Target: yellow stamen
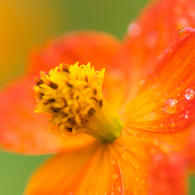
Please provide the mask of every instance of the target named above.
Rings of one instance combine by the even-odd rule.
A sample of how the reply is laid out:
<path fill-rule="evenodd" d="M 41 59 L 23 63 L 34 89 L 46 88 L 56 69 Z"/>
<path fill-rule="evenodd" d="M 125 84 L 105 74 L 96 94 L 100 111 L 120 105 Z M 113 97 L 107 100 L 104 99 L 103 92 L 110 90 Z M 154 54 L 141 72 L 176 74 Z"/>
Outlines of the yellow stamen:
<path fill-rule="evenodd" d="M 40 73 L 41 77 L 40 78 L 36 77 L 35 80 L 37 86 L 35 87 L 37 102 L 35 113 L 48 113 L 52 114 L 50 122 L 53 126 L 58 126 L 62 132 L 68 132 L 75 133 L 84 132 L 91 135 L 95 137 L 99 140 L 103 142 L 113 142 L 120 134 L 123 124 L 117 112 L 110 107 L 103 96 L 102 91 L 102 86 L 104 75 L 105 69 L 99 71 L 95 71 L 94 67 L 91 67 L 91 64 L 83 65 L 79 66 L 77 62 L 75 65 L 60 64 L 60 66 L 55 68 L 51 70 L 48 74 L 43 72 Z"/>

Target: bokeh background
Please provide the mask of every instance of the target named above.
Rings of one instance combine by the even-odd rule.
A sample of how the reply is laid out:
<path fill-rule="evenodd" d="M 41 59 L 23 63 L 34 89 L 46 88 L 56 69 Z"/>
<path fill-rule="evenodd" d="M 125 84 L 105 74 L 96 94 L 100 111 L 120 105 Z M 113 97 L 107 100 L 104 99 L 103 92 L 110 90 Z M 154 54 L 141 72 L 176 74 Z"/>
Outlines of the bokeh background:
<path fill-rule="evenodd" d="M 40 0 L 0 0 L 0 82 L 0 86 L 5 85 L 9 80 L 22 74 L 29 54 L 31 50 L 42 44 L 47 40 L 63 34 L 66 32 L 81 29 L 90 29 L 108 32 L 113 34 L 121 39 L 125 33 L 129 22 L 136 18 L 140 10 L 147 4 L 147 0 L 141 0 L 137 1 L 131 0 L 94 0 Z M 25 156 L 7 153 L 0 151 L 0 195 L 22 195 L 24 188 L 29 177 L 33 170 L 49 156 Z M 190 177 L 190 189 L 191 195 L 195 194 L 195 177 Z"/>

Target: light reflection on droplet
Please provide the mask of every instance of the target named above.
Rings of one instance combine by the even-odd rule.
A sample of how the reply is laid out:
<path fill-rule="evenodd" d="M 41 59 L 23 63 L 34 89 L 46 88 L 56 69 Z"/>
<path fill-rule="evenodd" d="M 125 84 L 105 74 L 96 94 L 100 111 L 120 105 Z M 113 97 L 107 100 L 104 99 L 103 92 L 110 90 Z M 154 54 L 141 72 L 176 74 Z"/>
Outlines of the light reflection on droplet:
<path fill-rule="evenodd" d="M 128 31 L 127 29 L 128 33 L 128 35 L 132 37 L 135 37 L 139 35 L 141 30 L 140 29 L 139 25 L 135 23 L 131 23 L 128 27 Z"/>
<path fill-rule="evenodd" d="M 187 114 L 183 117 L 186 119 L 190 118 L 189 117 Z"/>
<path fill-rule="evenodd" d="M 152 49 L 156 47 L 158 41 L 158 37 L 159 35 L 157 31 L 151 31 L 146 37 L 145 43 L 147 48 Z"/>
<path fill-rule="evenodd" d="M 191 28 L 189 27 L 185 27 L 187 28 L 182 28 L 184 29 L 180 30 L 179 35 L 180 37 L 184 37 L 190 34 L 190 32 L 195 31 Z"/>
<path fill-rule="evenodd" d="M 118 179 L 118 175 L 117 174 L 113 174 L 112 177 L 113 181 L 114 180 Z"/>
<path fill-rule="evenodd" d="M 175 113 L 178 107 L 178 100 L 176 99 L 170 99 L 166 100 L 164 104 L 163 111 L 167 114 L 171 114 Z"/>
<path fill-rule="evenodd" d="M 185 96 L 186 100 L 190 100 L 194 98 L 195 96 L 195 91 L 194 90 L 189 88 L 189 90 L 188 88 L 185 92 Z"/>
<path fill-rule="evenodd" d="M 113 160 L 115 159 L 111 160 L 111 164 L 114 165 L 115 165 L 115 160 Z"/>
<path fill-rule="evenodd" d="M 179 18 L 176 22 L 176 26 L 178 30 L 180 30 L 186 27 L 190 26 L 189 21 L 187 18 L 183 17 L 181 18 Z"/>
<path fill-rule="evenodd" d="M 171 122 L 170 125 L 171 127 L 175 127 L 175 123 L 173 122 Z"/>

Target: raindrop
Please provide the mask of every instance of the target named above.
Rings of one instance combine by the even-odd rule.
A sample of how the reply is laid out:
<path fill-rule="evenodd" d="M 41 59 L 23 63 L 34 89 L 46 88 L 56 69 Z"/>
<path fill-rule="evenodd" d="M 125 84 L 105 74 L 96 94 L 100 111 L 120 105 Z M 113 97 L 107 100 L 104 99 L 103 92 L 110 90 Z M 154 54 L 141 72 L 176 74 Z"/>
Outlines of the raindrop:
<path fill-rule="evenodd" d="M 128 27 L 128 31 L 127 29 L 128 33 L 128 35 L 132 37 L 135 37 L 139 35 L 141 30 L 140 29 L 139 25 L 135 23 L 131 23 Z"/>
<path fill-rule="evenodd" d="M 114 180 L 118 179 L 118 175 L 117 174 L 113 174 L 112 177 L 113 181 Z"/>
<path fill-rule="evenodd" d="M 160 125 L 161 129 L 163 126 L 162 122 Z"/>
<path fill-rule="evenodd" d="M 183 28 L 179 33 L 179 36 L 182 37 L 184 37 L 190 34 L 190 32 L 195 31 L 190 27 L 185 27 L 187 28 Z"/>
<path fill-rule="evenodd" d="M 118 193 L 119 192 L 121 192 L 122 191 L 121 186 L 117 186 Z"/>
<path fill-rule="evenodd" d="M 180 30 L 186 27 L 190 26 L 189 23 L 188 19 L 184 17 L 180 18 L 176 21 L 176 23 L 177 29 Z"/>
<path fill-rule="evenodd" d="M 175 123 L 173 122 L 171 122 L 170 125 L 171 127 L 175 127 Z"/>
<path fill-rule="evenodd" d="M 111 164 L 114 165 L 115 165 L 115 160 L 113 160 L 115 159 L 111 160 Z"/>
<path fill-rule="evenodd" d="M 157 31 L 152 31 L 147 35 L 145 43 L 147 48 L 148 47 L 150 49 L 152 49 L 156 47 L 158 41 L 158 37 L 159 35 Z"/>
<path fill-rule="evenodd" d="M 163 111 L 168 114 L 172 114 L 175 113 L 178 107 L 178 103 L 177 99 L 170 99 L 166 100 L 164 104 Z"/>
<path fill-rule="evenodd" d="M 188 119 L 189 116 L 187 114 L 183 117 L 186 119 Z"/>
<path fill-rule="evenodd" d="M 185 96 L 186 100 L 190 100 L 194 98 L 195 94 L 195 91 L 194 90 L 189 88 L 190 89 L 188 89 L 184 92 L 186 93 Z"/>

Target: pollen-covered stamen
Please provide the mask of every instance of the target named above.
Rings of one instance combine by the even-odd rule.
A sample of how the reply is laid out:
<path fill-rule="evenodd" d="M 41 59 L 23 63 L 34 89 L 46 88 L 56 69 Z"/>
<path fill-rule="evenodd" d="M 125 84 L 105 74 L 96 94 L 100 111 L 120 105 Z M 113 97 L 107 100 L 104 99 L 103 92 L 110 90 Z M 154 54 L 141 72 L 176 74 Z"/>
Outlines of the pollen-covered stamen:
<path fill-rule="evenodd" d="M 112 141 L 119 135 L 122 128 L 121 121 L 117 113 L 113 111 L 103 98 L 102 90 L 102 86 L 105 69 L 96 72 L 93 66 L 92 68 L 89 62 L 86 66 L 84 65 L 78 66 L 78 63 L 72 65 L 60 64 L 60 66 L 53 69 L 48 73 L 42 72 L 40 73 L 41 77 L 40 78 L 36 77 L 34 82 L 38 85 L 35 88 L 36 92 L 37 104 L 35 112 L 40 113 L 48 113 L 52 114 L 50 121 L 53 126 L 57 126 L 64 132 L 85 132 L 94 136 L 102 141 Z M 106 116 L 110 111 L 112 113 L 109 117 Z M 116 130 L 112 133 L 113 129 L 113 127 Z M 120 121 L 118 124 L 116 121 Z M 121 127 L 116 127 L 119 125 Z"/>

